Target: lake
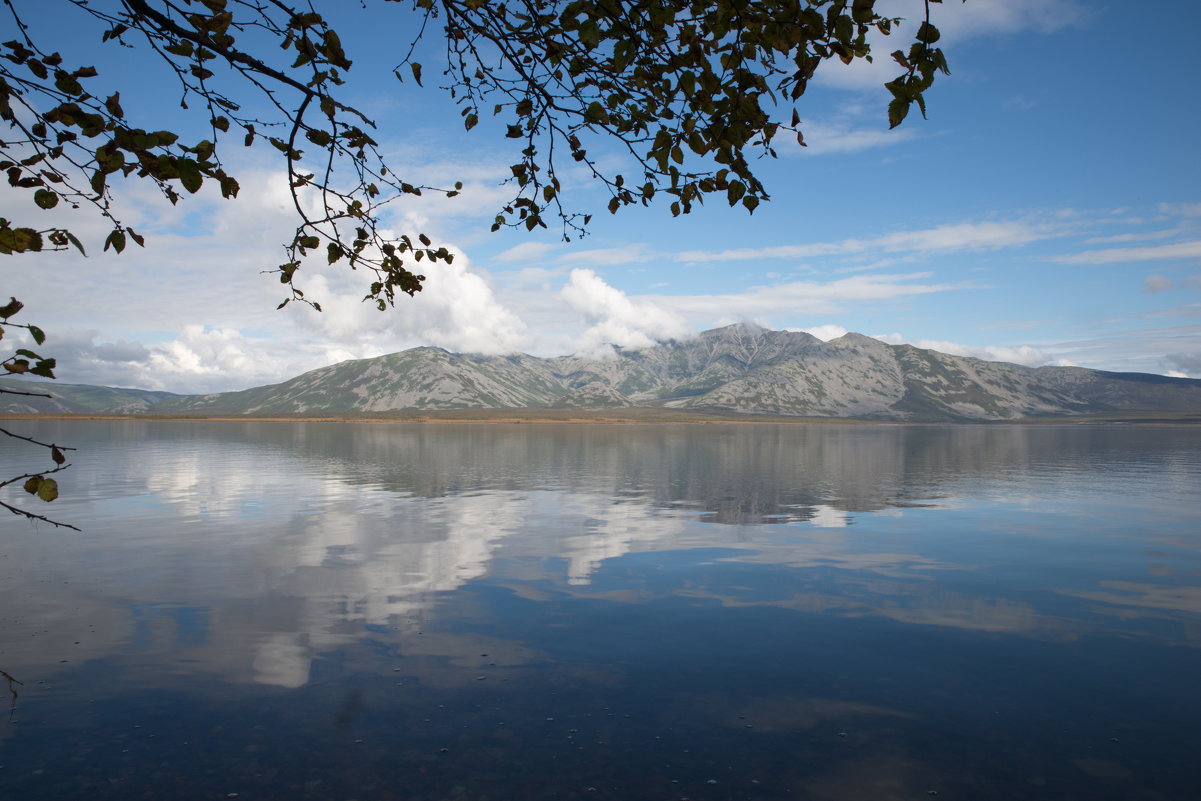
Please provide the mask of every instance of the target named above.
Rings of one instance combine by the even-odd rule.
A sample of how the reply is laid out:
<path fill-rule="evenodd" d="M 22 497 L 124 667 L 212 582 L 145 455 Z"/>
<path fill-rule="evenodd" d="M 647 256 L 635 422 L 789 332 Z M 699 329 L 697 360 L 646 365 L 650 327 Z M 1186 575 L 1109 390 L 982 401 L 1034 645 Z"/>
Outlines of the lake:
<path fill-rule="evenodd" d="M 11 429 L 79 448 L 61 482 L 63 498 L 36 510 L 83 527 L 83 534 L 0 518 L 0 668 L 22 682 L 14 710 L 0 716 L 0 799 L 291 799 L 469 801 L 513 799 L 890 801 L 894 799 L 1199 799 L 1201 794 L 1201 426 L 906 426 L 610 425 L 19 421 Z M 0 464 L 43 466 L 41 454 L 20 443 L 0 442 Z"/>

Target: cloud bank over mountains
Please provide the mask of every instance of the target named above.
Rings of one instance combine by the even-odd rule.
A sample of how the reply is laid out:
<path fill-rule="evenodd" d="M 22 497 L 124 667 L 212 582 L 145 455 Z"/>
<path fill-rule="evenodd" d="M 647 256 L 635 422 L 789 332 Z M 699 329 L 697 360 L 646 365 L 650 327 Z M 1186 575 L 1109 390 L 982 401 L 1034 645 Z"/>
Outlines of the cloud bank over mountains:
<path fill-rule="evenodd" d="M 808 331 L 826 340 L 856 328 L 892 344 L 907 343 L 948 353 L 1028 365 L 1073 364 L 1108 369 L 1199 375 L 1201 326 L 1179 325 L 1169 335 L 1140 321 L 1167 316 L 1201 317 L 1201 281 L 1191 260 L 1191 240 L 1163 246 L 1183 255 L 1184 265 L 1157 262 L 1158 271 L 1131 282 L 1131 296 L 1184 301 L 1186 305 L 1112 321 L 1126 329 L 1121 334 L 997 341 L 998 330 L 1023 328 L 1000 319 L 971 341 L 922 334 L 926 321 L 899 330 L 893 319 L 912 316 L 913 304 L 944 298 L 963 305 L 984 302 L 1006 275 L 996 269 L 954 269 L 953 262 L 976 258 L 1042 262 L 1045 270 L 1102 270 L 1126 252 L 1136 265 L 1158 251 L 1132 237 L 1122 248 L 1090 249 L 1087 238 L 1114 215 L 1073 211 L 1049 216 L 958 222 L 856 238 L 763 247 L 665 252 L 646 241 L 580 250 L 544 242 L 525 242 L 497 252 L 482 265 L 458 245 L 454 264 L 431 269 L 424 291 L 383 314 L 363 302 L 362 275 L 342 269 L 306 266 L 305 292 L 322 304 L 322 314 L 294 305 L 277 312 L 278 286 L 258 272 L 272 259 L 287 212 L 277 191 L 265 187 L 246 206 L 201 200 L 213 233 L 187 236 L 164 231 L 147 239 L 147 249 L 83 259 L 64 253 L 55 267 L 62 282 L 26 290 L 23 299 L 52 337 L 45 349 L 60 360 L 60 377 L 73 382 L 190 392 L 221 391 L 274 382 L 319 366 L 428 344 L 459 353 L 604 356 L 612 347 L 639 348 L 735 321 Z M 716 291 L 690 279 L 766 260 L 795 266 L 749 279 L 733 291 Z M 1135 223 L 1151 238 L 1165 225 L 1194 234 L 1186 207 Z M 643 272 L 662 279 L 638 293 L 618 286 Z M 854 323 L 849 318 L 865 309 L 876 309 L 884 324 Z M 894 269 L 902 263 L 932 267 L 908 272 Z M 1028 253 L 1033 246 L 1054 249 L 1054 256 Z M 82 313 L 45 314 L 62 306 Z M 113 314 L 121 308 L 138 309 L 137 315 Z M 265 178 L 251 186 L 271 187 Z"/>

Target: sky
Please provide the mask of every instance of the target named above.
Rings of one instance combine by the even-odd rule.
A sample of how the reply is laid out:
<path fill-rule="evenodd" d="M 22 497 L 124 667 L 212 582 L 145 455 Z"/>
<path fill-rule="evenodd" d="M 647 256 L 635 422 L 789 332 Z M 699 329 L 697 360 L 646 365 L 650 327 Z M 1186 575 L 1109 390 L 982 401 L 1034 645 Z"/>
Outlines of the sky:
<path fill-rule="evenodd" d="M 26 302 L 22 318 L 47 330 L 43 354 L 57 357 L 59 381 L 195 393 L 271 384 L 331 363 L 431 345 L 457 352 L 612 355 L 612 346 L 639 347 L 736 322 L 836 337 L 850 331 L 949 353 L 1030 365 L 1066 365 L 1201 378 L 1201 70 L 1195 49 L 1201 3 L 1168 0 L 1136 19 L 1130 3 L 1095 0 L 966 0 L 933 7 L 952 72 L 927 92 L 928 120 L 914 113 L 899 129 L 887 130 L 884 82 L 896 76 L 888 51 L 907 44 L 905 24 L 872 65 L 827 65 L 798 105 L 808 148 L 780 140 L 778 159 L 759 162 L 771 199 L 750 215 L 715 199 L 690 216 L 673 219 L 664 204 L 607 214 L 604 196 L 581 175 L 566 181 L 568 206 L 595 213 L 588 237 L 565 243 L 556 231 L 489 233 L 490 222 L 510 190 L 501 183 L 515 154 L 490 124 L 465 133 L 455 106 L 437 86 L 437 50 L 425 52 L 425 88 L 390 76 L 406 28 L 393 7 L 338 3 L 333 20 L 354 63 L 345 97 L 380 122 L 378 137 L 398 173 L 411 183 L 466 184 L 460 198 L 405 198 L 384 222 L 395 232 L 422 230 L 457 253 L 453 266 L 426 267 L 426 290 L 383 313 L 364 303 L 365 275 L 307 264 L 298 283 L 325 311 L 276 306 L 285 296 L 272 269 L 293 226 L 280 155 L 271 148 L 233 149 L 225 157 L 243 189 L 234 202 L 204 190 L 173 208 L 135 180 L 121 186 L 119 212 L 147 241 L 118 255 L 100 252 L 106 229 L 94 216 L 33 209 L 26 192 L 0 187 L 0 215 L 22 224 L 70 224 L 89 252 L 9 257 L 1 265 L 2 292 Z M 28 10 L 33 35 L 62 37 L 92 58 L 136 124 L 155 130 L 162 116 L 187 131 L 169 80 L 132 55 L 115 51 L 74 8 Z M 881 12 L 916 20 L 922 5 L 914 0 L 880 0 Z"/>

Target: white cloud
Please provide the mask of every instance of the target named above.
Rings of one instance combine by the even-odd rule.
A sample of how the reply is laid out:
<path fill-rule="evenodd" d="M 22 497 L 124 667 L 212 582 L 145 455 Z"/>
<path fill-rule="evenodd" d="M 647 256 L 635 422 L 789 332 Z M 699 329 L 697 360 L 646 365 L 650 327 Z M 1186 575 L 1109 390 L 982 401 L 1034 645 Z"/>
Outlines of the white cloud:
<path fill-rule="evenodd" d="M 1139 242 L 1172 238 L 1179 236 L 1187 231 L 1185 227 L 1181 226 L 1176 228 L 1153 231 L 1137 232 L 1104 236 L 1091 237 L 1084 240 L 1085 244 L 1112 244 L 1130 242 Z"/>
<path fill-rule="evenodd" d="M 1046 365 L 1051 358 L 1039 348 L 1027 345 L 1015 346 L 1006 346 L 986 345 L 982 346 L 966 345 L 951 341 L 927 339 L 911 340 L 899 333 L 871 335 L 875 338 L 890 344 L 908 344 L 918 348 L 932 350 L 952 355 L 1033 366 Z"/>
<path fill-rule="evenodd" d="M 1164 328 L 1126 330 L 1092 338 L 1044 344 L 1044 349 L 1055 358 L 1063 358 L 1082 366 L 1122 372 L 1164 373 L 1168 368 L 1183 371 L 1195 376 L 1201 375 L 1201 325 L 1184 325 Z"/>
<path fill-rule="evenodd" d="M 1175 204 L 1163 203 L 1159 204 L 1158 209 L 1163 213 L 1186 217 L 1201 217 L 1201 202 L 1196 203 L 1179 203 Z"/>
<path fill-rule="evenodd" d="M 422 291 L 412 298 L 400 298 L 395 309 L 382 312 L 362 302 L 363 289 L 343 272 L 332 271 L 318 274 L 306 282 L 306 293 L 321 299 L 323 313 L 313 314 L 302 308 L 294 318 L 300 325 L 319 332 L 329 341 L 346 344 L 371 345 L 369 349 L 381 353 L 399 349 L 398 345 L 428 344 L 460 352 L 500 354 L 521 350 L 528 341 L 524 323 L 511 311 L 497 300 L 484 274 L 471 268 L 468 258 L 452 246 L 456 257 L 452 264 L 432 264 L 425 267 L 426 280 Z"/>
<path fill-rule="evenodd" d="M 1169 374 L 1175 374 L 1175 377 L 1192 377 L 1201 376 L 1201 352 L 1194 352 L 1190 353 L 1176 353 L 1165 356 L 1165 361 L 1176 369 Z"/>
<path fill-rule="evenodd" d="M 799 259 L 869 252 L 897 253 L 916 252 L 948 252 L 1016 247 L 1058 235 L 1059 229 L 1051 226 L 1011 221 L 1007 222 L 972 222 L 948 224 L 927 229 L 897 232 L 867 239 L 848 239 L 835 242 L 816 243 L 758 248 L 743 248 L 718 251 L 691 250 L 678 253 L 674 259 L 683 262 L 704 262 L 780 258 Z"/>
<path fill-rule="evenodd" d="M 649 262 L 659 257 L 647 245 L 640 243 L 634 243 L 626 245 L 608 248 L 593 249 L 568 253 L 561 256 L 560 261 L 574 265 L 586 265 L 599 266 Z"/>
<path fill-rule="evenodd" d="M 817 326 L 790 330 L 798 330 L 812 335 L 823 341 L 829 341 L 841 337 L 848 333 L 847 329 L 841 326 L 833 324 L 825 324 Z"/>
<path fill-rule="evenodd" d="M 1117 248 L 1086 251 L 1068 256 L 1060 257 L 1054 260 L 1066 264 L 1101 264 L 1172 259 L 1188 259 L 1201 258 L 1201 240 L 1166 245 L 1134 248 Z"/>
<path fill-rule="evenodd" d="M 557 251 L 561 250 L 562 245 L 530 241 L 522 243 L 508 249 L 493 257 L 494 261 L 505 263 L 518 262 L 542 261 Z"/>
<path fill-rule="evenodd" d="M 854 123 L 847 120 L 825 121 L 803 121 L 800 127 L 804 137 L 805 147 L 789 148 L 786 152 L 798 152 L 809 155 L 820 155 L 857 152 L 873 148 L 898 144 L 918 137 L 918 129 L 911 127 L 889 130 L 882 124 L 877 127 Z"/>
<path fill-rule="evenodd" d="M 682 318 L 674 312 L 648 300 L 632 300 L 624 293 L 608 284 L 591 269 L 574 269 L 561 294 L 562 298 L 573 308 L 579 311 L 592 324 L 578 339 L 578 352 L 583 355 L 606 355 L 608 345 L 632 348 L 648 347 L 659 341 L 687 336 L 691 333 Z"/>
<path fill-rule="evenodd" d="M 828 282 L 800 281 L 756 287 L 745 292 L 725 294 L 679 296 L 657 296 L 653 298 L 660 306 L 675 310 L 694 324 L 707 327 L 719 320 L 770 320 L 781 316 L 794 317 L 798 315 L 825 316 L 843 312 L 850 305 L 875 301 L 883 301 L 966 288 L 964 284 L 940 283 L 916 283 L 931 276 L 924 273 L 855 275 Z"/>
<path fill-rule="evenodd" d="M 1157 274 L 1150 274 L 1144 281 L 1142 288 L 1143 292 L 1149 294 L 1156 294 L 1171 289 L 1174 285 L 1172 280 Z"/>

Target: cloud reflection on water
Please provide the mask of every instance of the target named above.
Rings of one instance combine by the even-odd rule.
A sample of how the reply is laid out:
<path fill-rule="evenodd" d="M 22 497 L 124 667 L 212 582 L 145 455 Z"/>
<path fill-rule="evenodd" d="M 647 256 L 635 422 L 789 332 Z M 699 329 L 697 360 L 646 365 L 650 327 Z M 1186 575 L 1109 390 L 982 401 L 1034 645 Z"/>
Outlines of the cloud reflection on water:
<path fill-rule="evenodd" d="M 603 598 L 636 602 L 669 596 L 713 600 L 730 607 L 764 605 L 829 615 L 882 617 L 907 624 L 1067 638 L 1107 625 L 1047 597 L 1074 598 L 1177 617 L 1201 614 L 1194 580 L 1160 571 L 1144 583 L 1085 577 L 1082 586 L 1004 584 L 976 575 L 1011 558 L 1014 538 L 1041 546 L 1078 536 L 1036 513 L 1051 506 L 1069 515 L 1083 499 L 1105 499 L 1113 512 L 1159 505 L 1185 525 L 1192 513 L 1168 505 L 1198 472 L 1186 442 L 1155 429 L 1105 431 L 1100 463 L 1095 440 L 1079 428 L 959 427 L 598 427 L 167 423 L 47 424 L 56 438 L 83 446 L 65 507 L 80 515 L 89 532 L 77 538 L 19 530 L 5 544 L 5 641 L 0 657 L 7 669 L 52 666 L 64 658 L 97 659 L 137 651 L 145 670 L 219 672 L 227 678 L 292 688 L 309 682 L 314 660 L 364 638 L 387 642 L 426 663 L 427 681 L 465 680 L 436 666 L 475 664 L 480 635 L 419 634 L 456 592 L 477 581 L 519 589 L 525 598 Z M 632 591 L 607 567 L 635 554 L 657 554 L 668 564 L 685 554 L 710 555 L 707 562 L 792 570 L 792 584 L 782 596 L 728 588 L 716 567 L 691 577 L 689 585 L 640 585 Z M 541 658 L 527 643 L 489 644 L 509 667 Z M 1152 535 L 1175 546 L 1174 559 L 1197 559 L 1197 545 L 1166 529 Z M 978 531 L 954 537 L 928 525 L 955 513 Z M 454 615 L 486 621 L 488 611 L 454 606 Z"/>

